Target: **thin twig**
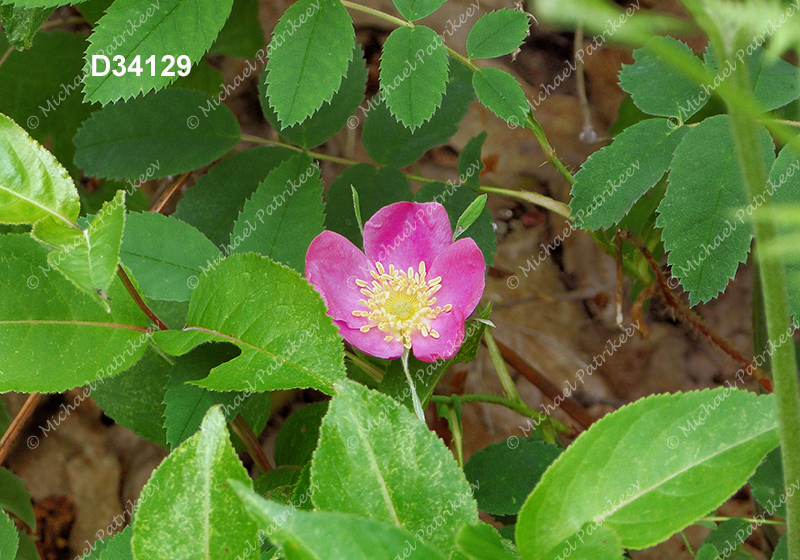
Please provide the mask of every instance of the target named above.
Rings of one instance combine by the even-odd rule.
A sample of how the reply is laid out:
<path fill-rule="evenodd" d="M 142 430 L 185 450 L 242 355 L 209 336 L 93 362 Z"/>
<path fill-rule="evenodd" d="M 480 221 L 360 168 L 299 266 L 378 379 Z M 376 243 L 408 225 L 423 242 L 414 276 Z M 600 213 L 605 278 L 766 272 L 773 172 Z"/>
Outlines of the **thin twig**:
<path fill-rule="evenodd" d="M 175 181 L 152 207 L 150 212 L 157 213 L 161 213 L 164 208 L 177 191 L 181 188 L 191 173 L 191 171 L 183 174 Z"/>
<path fill-rule="evenodd" d="M 5 461 L 16 439 L 29 418 L 33 413 L 36 407 L 43 397 L 42 393 L 31 393 L 0 440 L 0 466 Z"/>
<path fill-rule="evenodd" d="M 235 420 L 229 423 L 232 429 L 243 442 L 249 453 L 263 473 L 269 471 L 274 468 L 265 453 L 257 437 L 253 432 L 241 414 L 237 414 Z"/>
<path fill-rule="evenodd" d="M 129 294 L 137 305 L 156 325 L 161 330 L 169 330 L 169 328 L 149 307 L 144 301 L 138 292 L 122 266 L 120 265 L 117 269 L 117 274 Z"/>
<path fill-rule="evenodd" d="M 3 64 L 14 49 L 13 47 L 9 47 L 7 51 L 0 58 L 0 67 Z"/>

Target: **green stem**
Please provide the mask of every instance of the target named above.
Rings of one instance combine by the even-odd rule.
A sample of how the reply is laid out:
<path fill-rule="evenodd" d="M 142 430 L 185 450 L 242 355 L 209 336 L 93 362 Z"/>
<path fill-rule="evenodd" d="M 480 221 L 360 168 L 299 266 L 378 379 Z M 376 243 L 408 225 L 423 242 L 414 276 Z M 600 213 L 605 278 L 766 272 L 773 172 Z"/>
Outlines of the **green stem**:
<path fill-rule="evenodd" d="M 510 409 L 528 418 L 533 418 L 541 414 L 526 406 L 524 403 L 504 397 L 481 394 L 469 394 L 467 395 L 459 395 L 458 398 L 461 402 L 477 402 L 500 405 Z M 455 399 L 451 396 L 433 395 L 430 400 L 432 402 L 438 402 L 448 404 L 452 404 Z"/>
<path fill-rule="evenodd" d="M 689 553 L 692 558 L 695 559 L 696 557 L 694 552 L 684 532 L 685 531 L 680 531 L 680 534 Z"/>
<path fill-rule="evenodd" d="M 561 202 L 555 200 L 551 198 L 532 191 L 517 191 L 494 187 L 480 186 L 479 189 L 483 192 L 497 194 L 512 197 L 526 201 L 548 209 L 557 214 L 562 216 L 571 221 L 573 218 L 570 214 L 569 206 Z"/>
<path fill-rule="evenodd" d="M 349 359 L 360 367 L 375 380 L 379 382 L 383 379 L 384 375 L 377 367 L 352 352 L 345 351 L 345 357 Z"/>
<path fill-rule="evenodd" d="M 531 130 L 541 147 L 548 162 L 550 162 L 571 186 L 576 182 L 572 174 L 564 165 L 556 155 L 555 151 L 550 144 L 546 137 L 544 130 L 533 114 L 532 108 L 528 113 L 525 127 Z"/>
<path fill-rule="evenodd" d="M 448 422 L 453 439 L 453 443 L 456 450 L 456 456 L 459 467 L 463 469 L 464 464 L 463 443 L 463 427 L 454 407 L 452 406 L 445 406 L 444 415 Z"/>
<path fill-rule="evenodd" d="M 737 518 L 748 522 L 757 524 L 778 525 L 785 525 L 785 522 L 775 520 L 771 520 L 750 518 L 743 518 Z M 732 519 L 738 519 L 733 517 L 725 517 L 716 516 L 712 517 L 705 517 L 698 520 L 699 521 L 724 522 Z"/>
<path fill-rule="evenodd" d="M 408 367 L 409 348 L 404 348 L 401 360 L 406 377 L 410 387 L 413 406 L 416 414 L 420 421 L 424 424 L 426 424 L 425 416 L 421 404 L 419 397 L 416 390 L 414 382 L 410 374 Z"/>
<path fill-rule="evenodd" d="M 522 404 L 524 404 L 515 384 L 509 373 L 504 360 L 499 350 L 491 333 L 491 328 L 486 328 L 484 332 L 484 340 L 489 351 L 490 357 L 498 377 L 509 400 Z"/>
<path fill-rule="evenodd" d="M 395 24 L 399 26 L 413 27 L 414 24 L 383 12 L 379 10 L 358 4 L 345 0 L 341 0 L 341 3 L 346 7 L 358 11 L 369 14 L 384 20 Z"/>

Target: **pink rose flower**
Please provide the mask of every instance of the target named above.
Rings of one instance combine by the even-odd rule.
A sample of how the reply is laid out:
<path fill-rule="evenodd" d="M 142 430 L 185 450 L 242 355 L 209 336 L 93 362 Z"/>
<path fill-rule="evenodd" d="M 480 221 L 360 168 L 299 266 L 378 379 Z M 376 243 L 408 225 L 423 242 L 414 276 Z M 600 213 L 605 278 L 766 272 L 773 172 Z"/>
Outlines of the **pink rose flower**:
<path fill-rule="evenodd" d="M 485 266 L 482 253 L 471 238 L 463 238 L 452 243 L 452 230 L 445 208 L 439 203 L 397 202 L 381 209 L 364 224 L 364 253 L 338 233 L 324 231 L 311 242 L 306 258 L 306 277 L 322 296 L 343 338 L 361 351 L 380 358 L 398 358 L 410 347 L 418 359 L 428 362 L 449 358 L 456 354 L 463 341 L 465 320 L 477 306 L 485 287 Z"/>

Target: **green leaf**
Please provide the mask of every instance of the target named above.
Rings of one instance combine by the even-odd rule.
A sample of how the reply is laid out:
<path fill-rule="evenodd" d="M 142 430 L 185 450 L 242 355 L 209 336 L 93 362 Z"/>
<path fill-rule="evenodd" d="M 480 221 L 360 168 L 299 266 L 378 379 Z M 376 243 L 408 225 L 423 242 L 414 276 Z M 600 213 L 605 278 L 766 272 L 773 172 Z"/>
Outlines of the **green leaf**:
<path fill-rule="evenodd" d="M 413 535 L 391 524 L 378 522 L 368 518 L 332 512 L 308 512 L 297 510 L 295 505 L 287 507 L 261 498 L 244 485 L 232 481 L 232 486 L 242 501 L 247 511 L 260 527 L 259 536 L 267 535 L 271 542 L 277 543 L 282 549 L 287 560 L 363 560 L 401 558 L 417 560 L 445 560 L 444 556 L 432 548 L 420 543 L 415 543 Z"/>
<path fill-rule="evenodd" d="M 36 517 L 32 506 L 30 493 L 25 489 L 23 480 L 18 477 L 8 470 L 0 468 L 0 508 L 12 513 L 18 517 L 32 529 L 36 530 Z"/>
<path fill-rule="evenodd" d="M 240 356 L 213 369 L 208 377 L 197 384 L 215 391 L 246 391 L 259 392 L 268 390 L 312 387 L 330 394 L 333 382 L 344 377 L 343 351 L 341 340 L 319 294 L 296 272 L 259 255 L 243 254 L 229 257 L 220 263 L 215 270 L 201 279 L 191 298 L 186 328 L 182 331 L 161 331 L 154 340 L 170 354 L 182 355 L 199 344 L 211 341 L 232 342 L 243 350 Z"/>
<path fill-rule="evenodd" d="M 147 319 L 132 300 L 119 280 L 115 279 L 108 291 L 112 313 L 107 313 L 91 299 L 60 274 L 43 266 L 46 262 L 46 250 L 26 234 L 0 236 L 0 278 L 4 278 L 3 296 L 0 300 L 0 361 L 3 365 L 0 375 L 0 392 L 59 392 L 86 384 L 90 381 L 120 373 L 135 363 L 144 351 L 149 335 L 146 331 Z"/>
<path fill-rule="evenodd" d="M 66 5 L 65 0 L 0 0 L 0 4 L 13 4 L 20 7 L 31 8 L 41 7 L 52 8 Z M 68 4 L 79 4 L 87 0 L 74 0 Z"/>
<path fill-rule="evenodd" d="M 211 270 L 213 262 L 218 262 L 222 257 L 219 251 L 204 235 L 188 224 L 173 217 L 168 217 L 157 213 L 129 213 L 122 245 L 121 254 L 122 262 L 132 271 L 139 282 L 142 293 L 149 298 L 174 301 L 189 301 L 193 287 L 205 270 Z"/>
<path fill-rule="evenodd" d="M 234 223 L 246 201 L 256 189 L 261 181 L 284 161 L 295 155 L 296 151 L 280 147 L 256 147 L 227 156 L 215 165 L 192 186 L 178 203 L 176 211 L 172 216 L 192 225 L 205 235 L 217 246 L 221 247 L 227 242 Z"/>
<path fill-rule="evenodd" d="M 484 194 L 475 198 L 459 217 L 454 230 L 453 239 L 455 241 L 459 237 L 478 219 L 485 207 L 485 205 L 488 195 Z"/>
<path fill-rule="evenodd" d="M 98 560 L 133 560 L 132 546 L 131 542 L 133 533 L 132 526 L 129 525 L 122 531 L 113 535 L 105 541 L 107 545 L 99 552 Z"/>
<path fill-rule="evenodd" d="M 450 61 L 450 79 L 440 107 L 429 121 L 412 131 L 396 120 L 387 107 L 381 93 L 368 102 L 368 109 L 362 109 L 365 119 L 362 137 L 362 141 L 369 157 L 377 163 L 398 168 L 412 164 L 429 149 L 447 142 L 458 131 L 458 124 L 462 120 L 475 97 L 472 85 L 472 72 L 460 62 Z"/>
<path fill-rule="evenodd" d="M 233 559 L 256 534 L 258 528 L 247 516 L 238 497 L 229 484 L 232 480 L 240 481 L 242 486 L 251 490 L 253 484 L 231 445 L 226 428 L 225 418 L 218 407 L 209 410 L 198 433 L 173 451 L 156 469 L 141 493 L 149 497 L 138 505 L 133 527 L 132 550 L 135 558 L 182 558 Z"/>
<path fill-rule="evenodd" d="M 726 559 L 731 557 L 731 560 L 754 560 L 753 556 L 741 547 L 741 546 L 752 531 L 746 532 L 751 523 L 741 518 L 732 518 L 723 522 L 710 534 L 704 540 L 701 546 L 712 545 L 717 551 L 721 551 Z"/>
<path fill-rule="evenodd" d="M 34 541 L 32 537 L 22 531 L 18 531 L 17 535 L 19 539 L 19 546 L 16 555 L 15 560 L 41 560 L 41 556 L 39 554 Z"/>
<path fill-rule="evenodd" d="M 679 69 L 673 62 L 669 62 L 655 51 L 654 45 L 664 48 L 671 46 L 681 58 L 681 65 L 688 69 L 692 67 L 702 72 L 702 64 L 685 43 L 671 37 L 653 37 L 645 46 L 633 51 L 634 65 L 624 65 L 619 75 L 620 87 L 630 94 L 636 106 L 646 113 L 653 115 L 674 118 L 679 123 L 684 123 L 706 103 L 710 96 L 702 87 L 686 75 L 686 70 Z"/>
<path fill-rule="evenodd" d="M 676 150 L 671 164 L 670 183 L 658 210 L 657 226 L 663 228 L 662 236 L 673 276 L 679 278 L 683 287 L 688 291 L 691 305 L 710 300 L 723 291 L 741 263 L 746 260 L 752 237 L 752 226 L 737 217 L 737 211 L 748 203 L 735 149 L 728 115 L 719 115 L 705 120 L 690 130 Z M 760 127 L 762 155 L 767 167 L 771 167 L 774 159 L 772 140 L 766 130 Z"/>
<path fill-rule="evenodd" d="M 37 32 L 41 26 L 49 17 L 54 10 L 50 8 L 26 8 L 16 5 L 14 6 L 4 6 L 0 7 L 0 20 L 5 30 L 6 38 L 11 46 L 19 50 L 27 49 L 31 48 L 33 37 Z"/>
<path fill-rule="evenodd" d="M 765 455 L 778 444 L 777 423 L 774 395 L 761 396 L 725 387 L 697 392 L 656 395 L 639 400 L 604 417 L 575 440 L 547 470 L 519 513 L 515 540 L 525 560 L 551 559 L 564 550 L 577 549 L 571 558 L 620 558 L 622 547 L 637 550 L 655 545 L 719 506 L 745 483 Z M 598 538 L 609 540 L 611 555 L 592 556 L 580 541 L 589 535 L 596 543 Z"/>
<path fill-rule="evenodd" d="M 254 481 L 254 492 L 260 495 L 283 504 L 288 505 L 291 501 L 294 490 L 301 473 L 300 469 L 292 468 L 282 468 L 278 468 L 265 472 Z"/>
<path fill-rule="evenodd" d="M 76 149 L 75 162 L 87 175 L 115 179 L 139 177 L 160 178 L 199 168 L 212 162 L 232 149 L 240 140 L 241 132 L 235 117 L 226 106 L 214 106 L 211 97 L 200 92 L 171 88 L 142 98 L 107 106 L 93 114 L 81 127 L 74 139 Z"/>
<path fill-rule="evenodd" d="M 328 402 L 320 402 L 306 405 L 300 408 L 289 417 L 281 428 L 276 438 L 273 452 L 276 466 L 288 465 L 303 466 L 310 461 L 313 452 L 317 446 L 321 422 L 328 410 Z"/>
<path fill-rule="evenodd" d="M 410 22 L 422 19 L 432 14 L 444 4 L 445 0 L 393 0 L 395 6 L 402 16 Z"/>
<path fill-rule="evenodd" d="M 528 109 L 528 102 L 524 92 L 515 78 L 508 73 L 495 68 L 482 68 L 474 72 L 472 80 L 473 87 L 479 101 L 499 117 L 504 120 L 516 126 L 526 121 Z"/>
<path fill-rule="evenodd" d="M 0 511 L 0 560 L 14 560 L 17 552 L 19 542 L 18 533 L 12 520 L 4 513 Z"/>
<path fill-rule="evenodd" d="M 493 58 L 509 54 L 519 48 L 529 33 L 529 15 L 523 11 L 512 9 L 501 9 L 483 15 L 474 25 L 467 36 L 466 45 L 467 54 L 470 59 Z"/>
<path fill-rule="evenodd" d="M 689 131 L 689 127 L 681 126 L 675 129 L 667 119 L 647 119 L 630 126 L 617 136 L 612 143 L 591 155 L 575 176 L 575 182 L 572 187 L 571 214 L 576 217 L 575 226 L 594 230 L 609 227 L 619 222 L 630 210 L 636 201 L 660 180 L 669 167 L 674 152 L 683 138 Z"/>
<path fill-rule="evenodd" d="M 396 202 L 412 200 L 411 188 L 405 176 L 397 169 L 386 167 L 378 168 L 369 164 L 359 164 L 344 170 L 329 186 L 326 193 L 326 218 L 325 229 L 341 234 L 358 247 L 363 247 L 362 233 L 358 226 L 353 204 L 352 189 L 357 189 L 362 219 L 366 221 L 382 208 Z"/>
<path fill-rule="evenodd" d="M 347 124 L 354 129 L 353 122 L 357 125 L 358 119 L 353 117 L 364 97 L 367 75 L 366 63 L 361 49 L 356 42 L 350 63 L 341 84 L 329 102 L 325 102 L 313 115 L 302 122 L 288 127 L 282 127 L 275 111 L 267 101 L 266 90 L 269 79 L 268 72 L 264 72 L 259 82 L 260 101 L 263 113 L 273 128 L 279 132 L 281 136 L 294 144 L 311 150 L 329 139 Z"/>
<path fill-rule="evenodd" d="M 166 356 L 156 351 L 154 345 L 148 345 L 141 359 L 128 370 L 111 378 L 100 380 L 91 392 L 91 397 L 108 416 L 145 439 L 162 447 L 167 447 L 166 431 L 163 425 L 165 409 L 164 401 L 165 389 L 168 374 L 173 364 Z"/>
<path fill-rule="evenodd" d="M 193 67 L 189 75 L 180 77 L 172 84 L 172 88 L 178 88 L 194 90 L 205 93 L 211 96 L 212 98 L 222 96 L 224 89 L 224 78 L 221 72 L 209 64 L 205 58 Z"/>
<path fill-rule="evenodd" d="M 81 211 L 77 191 L 71 179 L 66 171 L 45 148 L 33 140 L 25 131 L 5 115 L 0 114 L 0 223 L 11 224 L 31 224 L 45 217 L 50 217 L 67 225 L 73 224 Z"/>
<path fill-rule="evenodd" d="M 412 131 L 430 119 L 440 106 L 448 81 L 448 56 L 441 37 L 432 29 L 425 26 L 419 25 L 412 27 L 401 27 L 394 30 L 385 41 L 380 66 L 380 77 L 381 93 L 391 113 L 403 124 Z"/>
<path fill-rule="evenodd" d="M 219 404 L 227 420 L 232 422 L 240 413 L 255 434 L 262 432 L 269 418 L 271 403 L 270 393 L 252 394 L 248 391 L 219 393 L 213 392 L 191 383 L 206 376 L 211 369 L 237 356 L 239 351 L 232 345 L 206 344 L 179 358 L 169 373 L 164 400 L 166 407 L 164 415 L 167 441 L 173 450 L 195 432 L 200 426 L 205 413 L 213 406 Z M 241 450 L 245 447 L 235 435 L 233 445 Z"/>
<path fill-rule="evenodd" d="M 329 411 L 323 420 L 319 445 L 313 456 L 311 471 L 312 486 L 319 485 L 312 498 L 317 510 L 350 513 L 402 527 L 454 560 L 467 558 L 456 549 L 455 538 L 463 525 L 478 523 L 478 516 L 473 491 L 445 444 L 407 409 L 388 397 L 347 379 L 335 385 L 336 394 L 330 402 Z"/>
<path fill-rule="evenodd" d="M 154 0 L 146 4 L 138 0 L 115 0 L 97 24 L 89 38 L 90 45 L 85 54 L 84 100 L 106 104 L 121 99 L 125 100 L 153 90 L 157 92 L 178 78 L 178 66 L 172 66 L 161 57 L 187 55 L 193 65 L 199 62 L 216 38 L 231 11 L 233 0 Z M 119 70 L 115 59 L 118 55 L 124 57 L 124 65 L 131 65 L 138 55 L 142 69 L 141 75 L 128 71 L 122 76 L 113 75 L 113 70 Z M 108 72 L 103 75 L 95 75 L 94 55 L 106 55 L 109 61 Z M 96 70 L 101 73 L 105 65 L 98 62 Z M 146 64 L 149 57 L 155 57 L 154 63 Z"/>
<path fill-rule="evenodd" d="M 788 551 L 788 538 L 786 533 L 781 537 L 772 557 L 772 560 L 789 560 Z"/>
<path fill-rule="evenodd" d="M 710 544 L 703 544 L 698 550 L 695 559 L 698 560 L 716 560 L 718 557 L 718 551 L 714 545 Z"/>
<path fill-rule="evenodd" d="M 475 495 L 480 510 L 499 516 L 516 515 L 527 497 L 532 491 L 549 465 L 557 458 L 561 451 L 557 446 L 547 444 L 542 441 L 530 441 L 522 439 L 517 448 L 511 448 L 506 441 L 491 444 L 485 448 L 475 452 L 464 466 L 465 475 L 471 484 L 478 486 Z"/>
<path fill-rule="evenodd" d="M 749 481 L 752 488 L 752 494 L 770 515 L 786 518 L 786 500 L 787 492 L 784 481 L 780 448 L 776 448 L 768 454 Z M 800 489 L 800 484 L 796 480 L 791 486 L 793 493 Z"/>
<path fill-rule="evenodd" d="M 458 534 L 457 541 L 459 548 L 466 556 L 472 560 L 518 560 L 519 556 L 515 551 L 509 550 L 509 547 L 503 541 L 495 528 L 486 524 L 480 524 L 478 525 L 465 525 Z"/>
<path fill-rule="evenodd" d="M 78 9 L 87 21 L 94 27 L 102 16 L 103 16 L 108 8 L 112 4 L 113 0 L 89 0 L 83 2 Z"/>
<path fill-rule="evenodd" d="M 339 88 L 353 54 L 355 35 L 352 21 L 346 9 L 339 0 L 300 0 L 291 5 L 284 13 L 275 29 L 267 51 L 269 58 L 267 65 L 269 80 L 267 91 L 270 106 L 274 108 L 282 125 L 289 126 L 302 122 L 320 108 L 324 102 L 330 102 L 334 94 Z"/>
<path fill-rule="evenodd" d="M 251 198 L 247 200 L 234 225 L 230 240 L 231 251 L 235 253 L 256 252 L 292 268 L 303 275 L 305 268 L 305 258 L 311 241 L 323 231 L 324 216 L 323 191 L 319 168 L 308 154 L 296 154 L 270 173 L 261 183 Z"/>
<path fill-rule="evenodd" d="M 210 54 L 223 54 L 233 57 L 238 57 L 251 59 L 256 57 L 259 50 L 265 43 L 264 32 L 260 24 L 259 15 L 259 0 L 234 0 L 230 16 L 209 51 Z"/>

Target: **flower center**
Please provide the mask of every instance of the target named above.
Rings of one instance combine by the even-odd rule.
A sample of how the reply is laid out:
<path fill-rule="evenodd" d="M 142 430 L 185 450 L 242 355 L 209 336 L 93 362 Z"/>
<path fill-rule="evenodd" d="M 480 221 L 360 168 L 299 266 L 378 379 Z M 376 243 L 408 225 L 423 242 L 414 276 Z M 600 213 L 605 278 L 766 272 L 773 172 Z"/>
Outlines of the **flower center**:
<path fill-rule="evenodd" d="M 356 284 L 361 287 L 361 292 L 367 299 L 359 300 L 368 310 L 357 310 L 352 312 L 354 316 L 366 317 L 372 324 L 361 326 L 360 331 L 366 332 L 375 327 L 388 334 L 383 339 L 388 342 L 394 339 L 403 342 L 405 347 L 411 348 L 411 334 L 418 331 L 424 336 L 439 337 L 439 333 L 429 327 L 429 321 L 436 318 L 440 312 L 449 312 L 453 306 L 449 304 L 443 307 L 435 306 L 436 300 L 434 295 L 441 287 L 441 276 L 427 281 L 425 263 L 420 261 L 417 273 L 410 266 L 407 272 L 397 270 L 390 264 L 388 273 L 380 262 L 375 262 L 376 271 L 371 271 L 372 280 L 371 285 L 363 280 L 356 280 Z"/>

